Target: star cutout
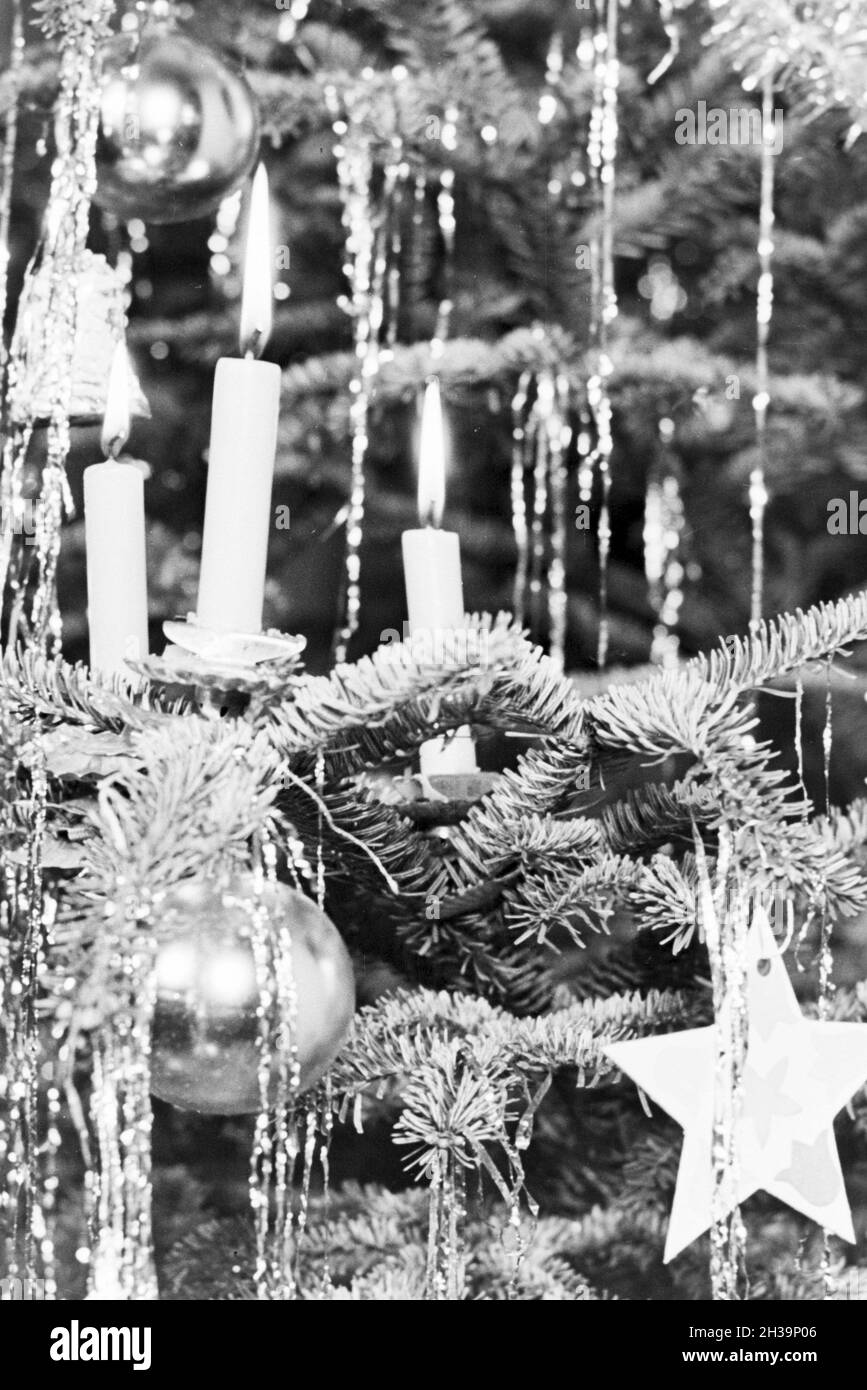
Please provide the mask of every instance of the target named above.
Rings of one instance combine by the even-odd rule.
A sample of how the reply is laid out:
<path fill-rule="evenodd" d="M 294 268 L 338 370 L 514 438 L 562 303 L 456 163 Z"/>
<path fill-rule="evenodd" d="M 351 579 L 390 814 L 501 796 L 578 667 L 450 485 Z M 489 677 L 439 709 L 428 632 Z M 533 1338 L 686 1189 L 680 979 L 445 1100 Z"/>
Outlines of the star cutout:
<path fill-rule="evenodd" d="M 766 1191 L 850 1243 L 855 1237 L 833 1130 L 834 1117 L 867 1080 L 867 1024 L 807 1021 L 802 1015 L 766 915 L 758 911 L 747 939 L 748 1042 L 743 1083 L 743 1104 L 737 1133 L 740 1179 L 736 1200 L 738 1205 L 758 1190 Z M 708 1027 L 607 1045 L 605 1054 L 683 1127 L 684 1139 L 664 1258 L 668 1262 L 711 1226 L 712 1215 L 712 1143 L 715 1059 L 714 1028 Z"/>

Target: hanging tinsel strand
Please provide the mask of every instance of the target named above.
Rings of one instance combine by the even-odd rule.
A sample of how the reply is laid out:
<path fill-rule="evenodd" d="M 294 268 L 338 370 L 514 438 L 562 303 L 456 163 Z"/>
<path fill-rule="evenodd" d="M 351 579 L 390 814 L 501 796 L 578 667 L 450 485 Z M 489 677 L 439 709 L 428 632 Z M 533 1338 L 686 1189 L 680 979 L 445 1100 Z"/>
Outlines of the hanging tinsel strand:
<path fill-rule="evenodd" d="M 818 1018 L 825 1021 L 831 1016 L 834 993 L 833 974 L 834 961 L 832 939 L 833 922 L 826 893 L 822 893 L 819 917 Z M 833 662 L 830 658 L 826 663 L 824 720 L 822 738 L 823 770 L 823 780 L 826 816 L 830 811 L 830 784 L 833 737 Z M 820 1263 L 824 1299 L 832 1298 L 835 1294 L 836 1282 L 834 1275 L 829 1231 L 823 1228 L 822 1251 Z"/>
<path fill-rule="evenodd" d="M 680 49 L 681 38 L 679 25 L 674 11 L 673 0 L 659 0 L 662 23 L 669 45 L 668 49 L 654 69 L 649 73 L 647 79 L 648 85 L 654 85 L 670 68 L 677 59 Z"/>
<path fill-rule="evenodd" d="M 317 1155 L 322 1165 L 325 1201 L 330 1180 L 328 1158 L 333 1124 L 331 1087 L 326 1081 L 316 1094 L 300 1098 L 301 1070 L 298 1043 L 298 1000 L 291 928 L 270 910 L 268 888 L 277 882 L 277 849 L 268 834 L 259 834 L 254 865 L 255 898 L 246 902 L 259 998 L 258 1065 L 259 1105 L 250 1160 L 249 1185 L 256 1237 L 255 1286 L 257 1298 L 273 1302 L 298 1298 L 302 1275 L 301 1256 L 309 1209 L 312 1177 Z M 318 906 L 324 906 L 325 886 L 320 813 L 315 873 L 300 840 L 287 846 L 296 874 L 315 890 Z M 316 757 L 316 794 L 322 794 L 326 775 L 324 754 Z M 327 1259 L 319 1287 L 328 1285 Z"/>
<path fill-rule="evenodd" d="M 18 125 L 18 104 L 20 83 L 25 51 L 25 44 L 22 9 L 22 0 L 12 0 L 12 27 L 10 43 L 10 63 L 6 81 L 9 94 L 5 117 L 2 151 L 0 155 L 0 400 L 4 390 L 7 353 L 3 328 L 7 306 L 11 204 Z"/>
<path fill-rule="evenodd" d="M 442 244 L 443 259 L 442 276 L 443 292 L 438 308 L 437 321 L 431 346 L 432 356 L 441 356 L 451 328 L 452 296 L 456 226 L 454 189 L 455 172 L 451 164 L 446 163 L 441 171 L 437 196 L 437 222 Z M 441 134 L 441 140 L 446 156 L 453 154 L 457 146 L 459 113 L 457 107 L 451 106 L 446 109 Z"/>
<path fill-rule="evenodd" d="M 39 1172 L 37 1130 L 38 1077 L 35 1014 L 38 967 L 42 947 L 44 875 L 43 864 L 48 796 L 48 786 L 43 748 L 37 745 L 32 770 L 32 815 L 27 844 L 26 904 L 27 922 L 20 977 L 21 991 L 21 1023 L 26 1054 L 24 1060 L 28 1076 L 23 1118 L 27 1139 L 28 1167 L 25 1208 L 25 1260 L 28 1270 L 34 1267 L 36 1223 L 42 1224 L 36 1214 L 38 1206 Z"/>
<path fill-rule="evenodd" d="M 546 547 L 546 522 L 549 502 L 548 495 L 549 476 L 547 423 L 553 407 L 553 380 L 550 371 L 544 370 L 539 374 L 531 429 L 533 481 L 532 517 L 530 531 L 530 575 L 529 594 L 531 618 L 535 626 L 539 626 Z"/>
<path fill-rule="evenodd" d="M 525 623 L 529 564 L 529 528 L 525 484 L 527 431 L 525 417 L 529 389 L 532 381 L 532 373 L 526 369 L 521 375 L 511 403 L 512 433 L 512 445 L 510 487 L 513 532 L 516 546 L 516 568 L 513 591 L 513 611 L 520 624 Z"/>
<path fill-rule="evenodd" d="M 659 422 L 659 449 L 648 479 L 646 491 L 643 536 L 645 572 L 648 584 L 648 597 L 657 619 L 654 628 L 650 660 L 665 666 L 675 666 L 678 660 L 679 641 L 676 629 L 683 598 L 683 565 L 679 555 L 680 540 L 684 522 L 684 514 L 676 463 L 671 447 L 675 425 L 669 417 L 663 417 Z"/>
<path fill-rule="evenodd" d="M 409 175 L 401 141 L 394 138 L 384 172 L 382 192 L 375 198 L 373 187 L 375 170 L 371 142 L 364 125 L 364 99 L 351 92 L 343 114 L 338 114 L 332 126 L 338 137 L 335 154 L 347 238 L 345 271 L 351 292 L 347 307 L 354 320 L 356 370 L 350 385 L 351 467 L 349 500 L 344 512 L 345 530 L 343 615 L 334 637 L 333 653 L 336 663 L 346 661 L 348 644 L 359 628 L 361 597 L 361 556 L 366 494 L 365 468 L 369 443 L 369 420 L 371 400 L 381 361 L 383 335 L 386 331 L 386 296 L 394 303 L 395 283 L 388 277 L 389 251 L 393 243 L 393 223 L 399 214 L 400 200 L 396 199 L 397 188 Z M 340 113 L 340 105 L 335 88 L 326 92 L 332 112 Z"/>
<path fill-rule="evenodd" d="M 0 1257 L 8 1275 L 29 1280 L 42 1279 L 46 1298 L 55 1297 L 53 1218 L 54 1190 L 51 1172 L 59 1139 L 56 1122 L 58 1099 L 53 1080 L 47 1091 L 48 1127 L 43 1135 L 39 1111 L 41 1065 L 36 1005 L 40 966 L 44 959 L 44 926 L 47 913 L 43 877 L 43 866 L 48 788 L 42 742 L 37 740 L 30 751 L 31 787 L 26 820 L 26 864 L 22 867 L 7 865 L 4 875 L 0 952 L 0 1048 L 3 1068 L 0 1078 Z"/>
<path fill-rule="evenodd" d="M 770 75 L 763 80 L 762 113 L 761 176 L 758 251 L 759 271 L 756 312 L 757 327 L 756 390 L 753 400 L 756 440 L 756 462 L 750 476 L 749 503 L 752 537 L 751 623 L 754 630 L 761 621 L 763 609 L 764 569 L 764 520 L 768 497 L 766 483 L 767 455 L 767 418 L 770 401 L 768 351 L 768 343 L 773 306 L 773 274 L 772 270 L 774 215 L 774 142 L 773 81 Z"/>
<path fill-rule="evenodd" d="M 547 579 L 548 607 L 549 655 L 557 670 L 562 672 L 564 668 L 568 618 L 568 597 L 566 587 L 566 554 L 568 530 L 567 507 L 568 474 L 566 461 L 567 451 L 571 438 L 571 430 L 568 420 L 569 392 L 568 379 L 564 373 L 555 373 L 553 377 L 552 407 L 547 426 L 549 461 L 549 487 L 551 502 L 551 525 L 550 550 Z"/>
<path fill-rule="evenodd" d="M 570 392 L 567 374 L 547 366 L 534 375 L 529 371 L 522 374 L 512 404 L 512 458 L 511 481 L 512 520 L 517 554 L 513 610 L 524 622 L 528 605 L 532 629 L 540 629 L 543 593 L 547 593 L 547 629 L 550 656 L 559 670 L 563 670 L 568 612 L 566 586 L 567 508 L 568 473 L 566 459 L 572 430 L 569 421 Z M 532 480 L 532 504 L 528 510 L 526 488 L 527 474 Z M 541 339 L 545 331 L 539 326 L 536 331 Z"/>
<path fill-rule="evenodd" d="M 97 947 L 106 981 L 110 981 L 111 1006 L 95 1034 L 89 1107 L 98 1163 L 91 1163 L 86 1189 L 89 1197 L 91 1237 L 88 1276 L 88 1299 L 148 1301 L 158 1297 L 152 1238 L 151 1138 L 152 1134 L 151 1078 L 151 1037 L 156 998 L 156 941 L 151 924 L 151 910 L 147 893 L 134 890 L 124 877 L 118 877 L 116 900 L 108 905 Z M 92 1147 L 86 1139 L 83 1156 L 87 1159 Z"/>
<path fill-rule="evenodd" d="M 737 1200 L 739 1177 L 737 1134 L 742 1104 L 743 1076 L 748 1038 L 747 983 L 744 963 L 748 920 L 748 902 L 742 887 L 734 878 L 732 834 L 725 825 L 720 830 L 718 856 L 713 883 L 698 827 L 693 823 L 693 837 L 700 888 L 698 901 L 699 919 L 708 951 L 713 995 L 716 1050 L 712 1152 L 713 1181 L 711 1239 L 711 1283 L 713 1300 L 736 1300 L 738 1277 L 744 1261 L 745 1232 Z"/>
<path fill-rule="evenodd" d="M 401 301 L 401 262 L 403 246 L 403 206 L 406 187 L 410 171 L 407 163 L 401 161 L 397 170 L 398 176 L 395 187 L 391 215 L 391 224 L 386 285 L 386 322 L 385 345 L 380 360 L 387 360 L 392 357 L 397 342 Z M 396 154 L 400 154 L 401 147 L 399 143 L 395 145 Z"/>
<path fill-rule="evenodd" d="M 290 930 L 273 920 L 261 896 L 248 907 L 259 1000 L 258 1072 L 259 1100 L 250 1165 L 250 1195 L 255 1224 L 257 1253 L 254 1280 L 258 1299 L 272 1301 L 293 1299 L 296 1294 L 293 1182 L 299 1151 L 297 1101 L 300 1088 L 300 1068 L 297 1046 L 297 1000 Z"/>
<path fill-rule="evenodd" d="M 58 40 L 60 52 L 60 88 L 54 111 L 55 155 L 40 251 L 27 272 L 18 311 L 28 301 L 36 275 L 47 286 L 47 301 L 39 317 L 39 344 L 27 343 L 27 333 L 14 337 L 8 365 L 9 392 L 23 409 L 23 417 L 6 440 L 0 484 L 0 501 L 5 515 L 14 516 L 22 506 L 21 485 L 24 458 L 34 423 L 35 395 L 26 374 L 32 361 L 39 362 L 48 395 L 47 454 L 36 504 L 34 546 L 25 566 L 22 555 L 12 577 L 12 607 L 7 641 L 12 645 L 24 620 L 26 570 L 35 569 L 36 577 L 26 634 L 36 645 L 56 655 L 60 642 L 60 619 L 56 593 L 56 574 L 62 519 L 72 508 L 65 467 L 70 445 L 69 419 L 73 373 L 73 358 L 78 311 L 77 276 L 86 245 L 91 198 L 96 185 L 95 156 L 100 104 L 102 53 L 115 0 L 81 0 L 74 6 L 45 8 L 42 23 L 47 36 Z M 0 560 L 0 593 L 10 577 L 11 538 L 4 535 Z"/>
<path fill-rule="evenodd" d="M 587 397 L 597 435 L 589 464 L 598 470 L 601 492 L 597 532 L 599 577 L 599 627 L 597 662 L 602 668 L 607 662 L 609 640 L 608 573 L 611 540 L 610 509 L 612 439 L 612 410 L 608 384 L 612 371 L 609 330 L 617 315 L 613 249 L 615 177 L 618 128 L 619 63 L 617 53 L 619 0 L 597 0 L 597 28 L 594 39 L 593 103 L 588 143 L 588 164 L 597 204 L 596 229 L 592 251 L 591 371 L 587 384 Z"/>

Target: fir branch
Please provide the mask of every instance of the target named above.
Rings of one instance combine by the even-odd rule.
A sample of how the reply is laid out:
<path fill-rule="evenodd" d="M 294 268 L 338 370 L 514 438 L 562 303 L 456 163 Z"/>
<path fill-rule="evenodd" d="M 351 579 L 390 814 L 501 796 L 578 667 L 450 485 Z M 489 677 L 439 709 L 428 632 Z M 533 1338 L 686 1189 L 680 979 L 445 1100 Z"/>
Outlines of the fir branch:
<path fill-rule="evenodd" d="M 566 1067 L 576 1069 L 580 1086 L 594 1086 L 614 1070 L 603 1051 L 611 1041 L 641 1036 L 657 1029 L 676 1028 L 696 1016 L 697 1005 L 684 994 L 654 990 L 644 997 L 634 994 L 580 1002 L 540 1017 L 519 1019 L 479 998 L 419 990 L 395 994 L 357 1014 L 352 1036 L 335 1063 L 331 1077 L 337 1105 L 353 1104 L 363 1093 L 415 1074 L 419 1066 L 436 1058 L 438 1047 L 460 1041 L 483 1048 L 478 1055 L 487 1058 L 489 1045 L 494 1044 L 498 1056 L 505 1058 L 510 1072 L 516 1070 L 528 1078 Z M 448 1051 L 448 1068 L 454 1066 Z"/>
<path fill-rule="evenodd" d="M 250 863 L 250 841 L 256 834 L 275 833 L 277 825 L 275 808 L 277 760 L 264 735 L 245 725 L 186 719 L 170 727 L 144 733 L 133 742 L 138 765 L 103 781 L 93 813 L 94 833 L 84 842 L 84 869 L 64 895 L 55 931 L 56 953 L 54 968 L 86 978 L 100 1010 L 108 1010 L 112 966 L 98 951 L 92 960 L 89 948 L 100 939 L 103 915 L 113 914 L 117 931 L 123 906 L 131 902 L 145 907 L 183 879 L 203 879 Z M 94 978 L 94 971 L 108 971 L 107 977 Z"/>
<path fill-rule="evenodd" d="M 505 772 L 492 792 L 474 807 L 451 839 L 463 882 L 468 885 L 483 881 L 488 874 L 492 855 L 501 873 L 511 859 L 519 859 L 520 849 L 514 842 L 518 825 L 527 824 L 527 817 L 556 815 L 566 809 L 582 782 L 587 769 L 587 757 L 583 742 L 556 742 L 552 740 L 522 756 L 516 770 Z"/>
<path fill-rule="evenodd" d="M 867 798 L 856 798 L 845 808 L 832 808 L 827 816 L 817 817 L 813 823 L 815 830 L 831 849 L 850 855 L 867 846 Z"/>
<path fill-rule="evenodd" d="M 641 879 L 642 866 L 626 857 L 603 854 L 594 863 L 569 870 L 566 866 L 542 865 L 537 872 L 530 871 L 517 888 L 507 891 L 504 904 L 505 921 L 520 942 L 531 939 L 544 943 L 561 929 L 576 945 L 583 945 L 582 927 L 598 932 L 604 929 L 617 904 L 627 901 L 632 885 Z"/>
<path fill-rule="evenodd" d="M 817 605 L 804 611 L 800 609 L 763 621 L 757 632 L 749 637 L 726 637 L 718 649 L 694 659 L 688 668 L 714 689 L 718 698 L 758 688 L 811 662 L 830 660 L 848 656 L 852 644 L 867 639 L 867 590 L 834 602 Z"/>
<path fill-rule="evenodd" d="M 347 1182 L 327 1195 L 311 1192 L 305 1230 L 298 1252 L 299 1296 L 302 1301 L 419 1301 L 425 1298 L 426 1254 L 429 1223 L 429 1194 L 418 1186 L 394 1193 L 375 1185 Z M 533 1238 L 516 1276 L 514 1255 L 502 1240 L 509 1214 L 507 1208 L 495 1207 L 465 1221 L 465 1298 L 474 1300 L 585 1301 L 599 1297 L 576 1267 L 576 1251 L 581 1241 L 593 1249 L 586 1222 L 576 1223 L 560 1217 L 542 1217 L 533 1227 Z M 161 1286 L 169 1297 L 183 1300 L 204 1299 L 251 1300 L 256 1297 L 252 1274 L 255 1262 L 255 1241 L 250 1224 L 235 1217 L 206 1219 L 172 1246 L 161 1268 Z M 322 1270 L 327 1262 L 331 1281 L 323 1283 Z"/>
<path fill-rule="evenodd" d="M 381 901 L 385 896 L 387 885 L 382 870 L 389 874 L 404 900 L 403 911 L 413 911 L 415 904 L 405 899 L 419 899 L 429 894 L 445 894 L 445 871 L 430 855 L 428 842 L 394 809 L 366 795 L 358 796 L 351 785 L 330 786 L 322 792 L 329 819 L 321 823 L 309 798 L 288 785 L 279 797 L 280 808 L 311 847 L 321 832 L 326 866 L 331 880 L 365 890 Z M 348 840 L 342 831 L 351 832 L 354 840 Z"/>
<path fill-rule="evenodd" d="M 705 785 L 695 778 L 687 778 L 671 785 L 647 784 L 637 788 L 629 788 L 621 799 L 603 809 L 600 819 L 605 842 L 614 853 L 635 853 L 645 847 L 652 847 L 673 839 L 691 840 L 691 826 L 696 822 L 700 824 L 716 819 L 719 809 Z"/>
<path fill-rule="evenodd" d="M 545 366 L 578 366 L 582 355 L 576 345 L 562 329 L 552 326 L 542 335 L 530 328 L 517 328 L 495 342 L 473 338 L 455 338 L 445 343 L 437 367 L 444 392 L 480 385 L 508 384 L 525 370 L 538 370 Z M 347 390 L 354 371 L 353 355 L 347 352 L 317 357 L 290 367 L 283 374 L 283 398 L 291 403 L 295 398 L 311 394 L 342 394 Z M 390 359 L 382 364 L 377 380 L 377 401 L 410 400 L 430 373 L 429 343 L 396 346 Z"/>
<path fill-rule="evenodd" d="M 21 721 L 40 721 L 45 729 L 63 723 L 83 725 L 95 730 L 114 733 L 162 726 L 185 709 L 184 703 L 167 701 L 143 682 L 127 680 L 119 675 L 101 675 L 90 672 L 83 664 L 71 665 L 59 658 L 49 659 L 28 648 L 18 651 L 6 650 L 0 663 L 0 695 Z"/>
<path fill-rule="evenodd" d="M 679 865 L 666 854 L 656 854 L 637 874 L 629 893 L 629 903 L 641 928 L 666 934 L 662 937 L 663 944 L 671 944 L 675 955 L 688 948 L 698 928 L 698 875 L 692 855 L 685 855 Z"/>
<path fill-rule="evenodd" d="M 677 671 L 666 671 L 647 683 L 613 688 L 589 703 L 586 709 L 586 727 L 596 754 L 613 752 L 641 754 L 653 761 L 660 761 L 675 753 L 687 753 L 699 761 L 713 753 L 740 751 L 757 723 L 752 712 L 743 710 L 736 703 L 739 691 L 727 682 L 714 686 L 706 680 L 701 669 L 694 666 Z"/>
<path fill-rule="evenodd" d="M 424 713 L 427 717 L 427 737 L 430 733 L 432 706 L 468 690 L 474 699 L 477 686 L 490 684 L 492 673 L 501 670 L 505 676 L 530 647 L 509 615 L 502 614 L 495 618 L 472 616 L 467 627 L 467 649 L 435 652 L 413 641 L 389 645 L 351 665 L 338 666 L 329 676 L 303 678 L 294 684 L 288 698 L 274 716 L 271 737 L 275 749 L 288 760 L 320 750 L 334 759 L 330 776 L 345 776 L 366 766 L 376 766 L 416 747 L 424 738 Z M 485 661 L 481 668 L 467 658 L 467 650 L 474 651 L 477 643 Z"/>
<path fill-rule="evenodd" d="M 864 93 L 863 72 L 867 49 L 867 34 L 857 22 L 858 11 L 849 0 L 825 0 L 819 7 L 800 0 L 767 0 L 758 10 L 747 0 L 726 0 L 724 13 L 711 30 L 715 44 L 731 55 L 737 67 L 754 81 L 769 71 L 776 86 L 791 86 L 804 108 L 815 113 L 837 106 L 849 107 L 853 121 L 867 118 L 867 98 Z M 716 10 L 722 10 L 721 0 L 714 0 Z"/>

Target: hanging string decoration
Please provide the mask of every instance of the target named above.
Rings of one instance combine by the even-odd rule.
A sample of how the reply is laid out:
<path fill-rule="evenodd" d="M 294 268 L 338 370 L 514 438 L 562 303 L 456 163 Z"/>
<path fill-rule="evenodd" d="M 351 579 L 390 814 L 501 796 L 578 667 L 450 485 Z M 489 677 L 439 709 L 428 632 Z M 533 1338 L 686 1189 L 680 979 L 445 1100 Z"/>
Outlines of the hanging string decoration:
<path fill-rule="evenodd" d="M 561 671 L 564 666 L 568 611 L 566 585 L 567 505 L 568 482 L 567 453 L 571 439 L 569 379 L 565 371 L 546 366 L 537 372 L 523 373 L 512 402 L 512 462 L 511 485 L 512 519 L 517 551 L 517 562 L 512 609 L 521 622 L 529 621 L 532 630 L 542 627 L 542 600 L 547 592 L 547 624 L 550 657 Z M 528 479 L 532 490 L 528 507 Z"/>
<path fill-rule="evenodd" d="M 344 304 L 354 321 L 356 369 L 350 387 L 351 474 L 349 498 L 341 517 L 345 525 L 343 614 L 334 637 L 333 654 L 336 662 L 346 661 L 348 645 L 359 626 L 361 594 L 361 558 L 366 492 L 365 468 L 368 449 L 370 406 L 381 362 L 383 335 L 387 331 L 386 295 L 396 304 L 396 282 L 388 277 L 389 253 L 394 244 L 394 225 L 399 215 L 402 195 L 397 192 L 410 174 L 400 138 L 395 137 L 390 147 L 379 191 L 375 187 L 376 168 L 373 147 L 366 120 L 368 98 L 364 86 L 342 93 L 342 103 L 333 87 L 325 93 L 334 118 L 333 128 L 338 138 L 335 153 L 346 235 L 346 274 L 351 294 Z"/>
<path fill-rule="evenodd" d="M 648 597 L 656 618 L 651 647 L 651 661 L 666 666 L 677 665 L 679 644 L 676 628 L 683 599 L 684 567 L 679 553 L 684 521 L 684 512 L 680 489 L 679 471 L 671 447 L 675 424 L 665 416 L 659 423 L 659 449 L 648 478 L 645 500 L 643 539 L 645 572 L 648 584 Z"/>
<path fill-rule="evenodd" d="M 108 35 L 114 0 L 83 0 L 74 6 L 53 4 L 42 6 L 42 26 L 48 38 L 57 40 L 60 52 L 60 87 L 55 109 L 56 150 L 41 246 L 27 273 L 22 298 L 26 305 L 37 275 L 45 283 L 45 312 L 40 315 L 39 360 L 49 368 L 46 457 L 34 510 L 35 533 L 31 556 L 20 555 L 16 575 L 9 576 L 13 532 L 5 527 L 0 546 L 0 593 L 11 577 L 13 606 L 9 637 L 13 641 L 19 633 L 44 650 L 58 651 L 60 639 L 60 618 L 56 595 L 56 573 L 62 519 L 72 509 L 64 470 L 68 453 L 74 350 L 78 309 L 77 281 L 88 231 L 88 216 L 95 183 L 95 149 L 98 124 L 102 51 Z M 4 517 L 15 517 L 24 508 L 23 485 L 24 463 L 36 421 L 35 404 L 7 435 L 0 477 L 0 508 Z M 33 348 L 14 338 L 8 367 L 9 393 L 26 399 L 26 376 Z M 24 616 L 26 571 L 35 570 L 30 611 Z"/>
<path fill-rule="evenodd" d="M 601 494 L 597 533 L 599 576 L 599 628 L 596 662 L 603 668 L 607 662 L 609 641 L 608 578 L 611 538 L 610 509 L 612 438 L 612 411 L 609 387 L 613 366 L 610 354 L 610 328 L 618 313 L 614 276 L 613 232 L 618 113 L 619 64 L 617 55 L 619 0 L 597 0 L 597 21 L 593 41 L 593 97 L 588 140 L 588 165 L 594 212 L 594 233 L 591 256 L 590 372 L 587 383 L 587 399 L 596 435 L 592 451 L 582 466 L 599 474 Z"/>

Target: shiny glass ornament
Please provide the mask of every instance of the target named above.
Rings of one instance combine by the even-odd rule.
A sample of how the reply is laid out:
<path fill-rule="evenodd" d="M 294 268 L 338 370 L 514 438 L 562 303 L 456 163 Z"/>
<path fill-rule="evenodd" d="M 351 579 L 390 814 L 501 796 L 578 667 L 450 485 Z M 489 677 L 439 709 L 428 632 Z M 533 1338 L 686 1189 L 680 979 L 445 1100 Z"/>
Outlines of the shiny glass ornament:
<path fill-rule="evenodd" d="M 286 1021 L 276 1017 L 270 1031 L 272 1089 L 276 1089 L 280 1048 L 297 1055 L 300 1091 L 313 1086 L 325 1072 L 346 1038 L 354 1010 L 354 980 L 350 958 L 339 933 L 322 910 L 302 893 L 278 881 L 257 885 L 252 875 L 241 875 L 223 886 L 195 881 L 172 890 L 161 908 L 157 962 L 157 999 L 152 1030 L 152 1094 L 180 1108 L 215 1114 L 247 1114 L 260 1110 L 261 1013 L 277 1012 L 278 987 L 273 981 L 261 989 L 253 943 L 256 912 L 266 912 L 267 932 L 276 940 L 288 931 L 294 980 L 294 1038 L 286 1038 Z"/>
<path fill-rule="evenodd" d="M 96 156 L 98 181 L 95 202 L 120 218 L 138 218 L 151 223 L 175 223 L 209 215 L 245 180 L 255 160 L 259 142 L 259 120 L 254 96 L 242 75 L 228 66 L 218 53 L 166 23 L 149 23 L 142 32 L 123 33 L 109 41 L 104 52 L 100 122 Z"/>

